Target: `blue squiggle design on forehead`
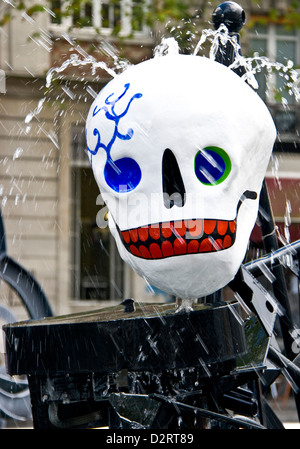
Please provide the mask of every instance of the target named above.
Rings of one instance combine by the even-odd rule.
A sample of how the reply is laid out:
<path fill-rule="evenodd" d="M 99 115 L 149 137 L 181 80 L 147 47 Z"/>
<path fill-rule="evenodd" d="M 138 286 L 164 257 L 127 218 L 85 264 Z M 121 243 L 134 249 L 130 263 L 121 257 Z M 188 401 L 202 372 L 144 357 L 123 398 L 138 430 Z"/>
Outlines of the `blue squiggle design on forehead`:
<path fill-rule="evenodd" d="M 100 111 L 105 111 L 105 117 L 115 123 L 113 134 L 108 144 L 106 145 L 101 142 L 101 135 L 98 128 L 94 128 L 93 132 L 94 136 L 97 136 L 97 142 L 93 151 L 87 146 L 88 151 L 91 155 L 91 165 L 92 163 L 92 159 L 98 152 L 100 148 L 105 150 L 107 158 L 104 169 L 104 176 L 107 183 L 113 190 L 119 193 L 130 191 L 137 187 L 141 179 L 141 169 L 134 159 L 126 157 L 114 161 L 111 157 L 111 149 L 117 138 L 121 140 L 130 140 L 133 136 L 134 132 L 132 128 L 129 128 L 126 134 L 119 133 L 119 122 L 128 112 L 133 100 L 143 97 L 141 93 L 137 93 L 132 96 L 123 112 L 119 114 L 116 113 L 115 108 L 116 104 L 125 96 L 131 84 L 127 82 L 124 86 L 124 92 L 113 100 L 114 93 L 110 94 L 105 101 L 105 106 L 99 107 L 96 105 L 92 114 L 94 118 Z"/>

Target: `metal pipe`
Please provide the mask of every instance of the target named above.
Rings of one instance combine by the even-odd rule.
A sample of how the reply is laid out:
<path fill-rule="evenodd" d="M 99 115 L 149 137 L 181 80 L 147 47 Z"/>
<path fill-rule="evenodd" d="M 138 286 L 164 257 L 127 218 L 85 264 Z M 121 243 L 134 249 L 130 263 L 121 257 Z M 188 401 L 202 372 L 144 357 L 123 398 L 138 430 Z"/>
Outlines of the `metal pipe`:
<path fill-rule="evenodd" d="M 300 258 L 300 239 L 289 244 L 262 257 L 252 261 L 245 264 L 244 265 L 247 269 L 249 271 L 256 277 L 260 275 L 263 271 L 263 267 L 271 268 L 281 264 L 286 265 L 283 259 L 287 256 L 294 258 Z"/>

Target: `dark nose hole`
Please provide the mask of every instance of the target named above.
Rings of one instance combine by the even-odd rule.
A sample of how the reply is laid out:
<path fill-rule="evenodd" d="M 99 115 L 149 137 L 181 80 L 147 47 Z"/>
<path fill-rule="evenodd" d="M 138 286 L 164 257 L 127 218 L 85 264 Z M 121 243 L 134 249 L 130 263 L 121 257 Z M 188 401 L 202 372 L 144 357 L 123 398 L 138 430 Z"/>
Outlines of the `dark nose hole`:
<path fill-rule="evenodd" d="M 166 208 L 171 208 L 175 205 L 179 207 L 184 206 L 185 200 L 185 188 L 177 161 L 173 153 L 169 148 L 164 151 L 162 162 L 162 174 L 163 192 L 164 204 Z"/>

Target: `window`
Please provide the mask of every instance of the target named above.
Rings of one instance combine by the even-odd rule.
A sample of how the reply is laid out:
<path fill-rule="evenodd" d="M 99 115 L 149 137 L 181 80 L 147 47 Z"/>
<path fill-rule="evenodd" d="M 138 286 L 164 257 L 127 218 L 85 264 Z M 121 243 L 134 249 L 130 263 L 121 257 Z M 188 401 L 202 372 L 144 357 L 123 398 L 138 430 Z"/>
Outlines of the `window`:
<path fill-rule="evenodd" d="M 145 8 L 145 0 L 89 0 L 85 1 L 75 0 L 71 2 L 64 2 L 60 0 L 51 1 L 51 20 L 52 24 L 59 25 L 83 27 L 93 27 L 97 29 L 121 32 L 128 35 L 132 32 L 145 32 L 145 22 L 144 18 Z M 71 10 L 71 14 L 68 14 L 70 8 L 67 3 L 72 5 Z"/>
<path fill-rule="evenodd" d="M 87 26 L 93 26 L 93 5 L 91 1 L 88 1 L 83 3 L 79 1 L 75 2 L 73 2 L 74 11 L 72 17 L 72 25 L 82 27 Z"/>
<path fill-rule="evenodd" d="M 262 25 L 258 24 L 251 31 L 250 46 L 251 54 L 257 53 L 261 56 L 266 56 L 272 62 L 277 62 L 286 65 L 288 61 L 292 61 L 295 67 L 299 62 L 299 32 L 293 28 L 288 28 L 279 24 Z M 273 105 L 272 108 L 273 116 L 277 126 L 278 131 L 284 134 L 292 134 L 296 132 L 297 119 L 294 105 L 295 101 L 294 97 L 289 94 L 285 74 L 281 71 L 277 72 L 277 70 L 269 71 L 264 67 L 260 72 L 255 75 L 259 85 L 258 93 L 264 101 L 268 102 Z M 286 111 L 282 106 L 285 99 L 289 106 Z"/>
<path fill-rule="evenodd" d="M 103 204 L 99 190 L 94 178 L 85 149 L 85 137 L 84 126 L 73 126 L 71 130 L 72 143 L 71 154 L 72 161 L 71 168 L 72 191 L 71 218 L 71 246 L 72 250 L 71 257 L 71 281 L 73 298 L 92 300 L 122 299 L 124 291 L 124 279 L 125 273 L 124 264 L 120 257 L 114 240 L 108 228 L 99 228 L 96 223 L 96 217 Z"/>
<path fill-rule="evenodd" d="M 101 3 L 101 27 L 104 28 L 112 29 L 119 28 L 121 25 L 121 2 L 119 1 L 115 1 L 111 2 L 110 0 L 102 0 Z"/>
<path fill-rule="evenodd" d="M 144 1 L 142 0 L 136 0 L 131 2 L 131 7 L 132 15 L 131 19 L 132 31 L 136 32 L 137 31 L 143 31 L 145 27 L 144 25 L 145 21 L 144 19 L 145 9 Z"/>
<path fill-rule="evenodd" d="M 250 45 L 252 55 L 256 52 L 261 56 L 267 56 L 271 62 L 278 62 L 286 65 L 289 60 L 293 61 L 294 65 L 298 63 L 298 42 L 299 36 L 295 29 L 290 29 L 280 25 L 270 24 L 272 25 L 256 25 L 251 34 Z M 292 101 L 292 97 L 289 96 L 285 89 L 284 76 L 276 75 L 270 80 L 270 74 L 269 76 L 265 70 L 256 76 L 261 81 L 260 86 L 260 94 L 265 100 L 267 94 L 271 95 L 271 99 L 276 100 L 276 93 L 269 93 L 267 87 L 267 81 L 272 82 L 271 87 L 281 94 L 281 96 L 288 99 L 289 103 Z"/>
<path fill-rule="evenodd" d="M 55 1 L 51 1 L 51 23 L 54 24 L 60 25 L 62 21 L 61 16 L 61 0 L 53 0 Z"/>

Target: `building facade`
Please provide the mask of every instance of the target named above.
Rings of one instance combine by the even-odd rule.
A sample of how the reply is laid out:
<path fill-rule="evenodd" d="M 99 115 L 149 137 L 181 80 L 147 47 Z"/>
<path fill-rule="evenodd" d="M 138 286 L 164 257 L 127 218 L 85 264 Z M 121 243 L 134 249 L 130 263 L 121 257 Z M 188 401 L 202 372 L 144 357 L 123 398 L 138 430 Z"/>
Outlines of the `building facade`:
<path fill-rule="evenodd" d="M 0 203 L 5 226 L 8 253 L 33 274 L 42 286 L 56 314 L 68 313 L 115 303 L 132 296 L 140 301 L 169 299 L 148 285 L 123 263 L 107 227 L 97 227 L 97 216 L 103 208 L 103 202 L 93 177 L 85 150 L 85 120 L 94 96 L 110 80 L 113 70 L 153 57 L 153 50 L 165 33 L 165 25 L 147 26 L 141 13 L 145 5 L 140 1 L 121 0 L 112 3 L 106 0 L 93 0 L 66 17 L 59 15 L 64 2 L 45 3 L 44 11 L 34 16 L 14 9 L 9 3 L 3 2 L 0 7 L 1 18 L 9 11 L 13 17 L 0 29 L 0 67 L 5 73 L 7 92 L 0 94 Z M 300 238 L 300 202 L 299 106 L 284 88 L 284 77 L 267 68 L 256 75 L 260 85 L 259 92 L 270 108 L 278 130 L 278 137 L 267 175 L 271 201 L 282 242 Z M 260 3 L 240 1 L 246 12 L 247 22 L 241 33 L 243 55 L 252 56 L 257 52 L 273 61 L 285 64 L 292 60 L 296 69 L 300 61 L 300 28 L 292 17 L 286 18 L 286 1 L 261 1 Z M 195 40 L 204 28 L 211 28 L 211 15 L 214 5 L 202 11 L 199 1 L 192 12 Z M 258 255 L 262 244 L 259 229 L 255 228 L 251 239 Z M 11 294 L 2 283 L 0 301 L 4 303 Z M 72 27 L 80 22 L 80 28 Z M 118 37 L 113 35 L 117 27 Z"/>

